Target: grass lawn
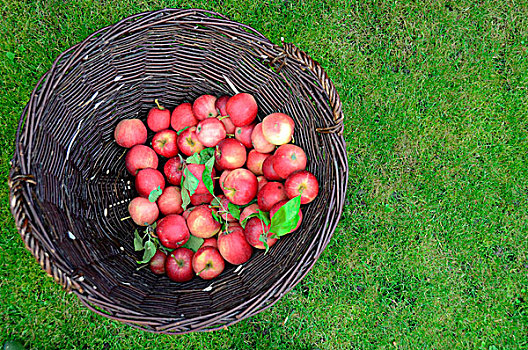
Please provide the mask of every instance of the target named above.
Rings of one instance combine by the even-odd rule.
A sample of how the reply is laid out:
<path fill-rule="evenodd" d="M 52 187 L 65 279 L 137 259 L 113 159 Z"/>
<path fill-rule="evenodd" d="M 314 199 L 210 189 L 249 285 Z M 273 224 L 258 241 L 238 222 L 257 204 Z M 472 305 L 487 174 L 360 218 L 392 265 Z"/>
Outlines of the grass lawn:
<path fill-rule="evenodd" d="M 0 126 L 0 170 L 2 175 L 0 225 L 0 345 L 7 339 L 19 340 L 31 349 L 82 349 L 240 349 L 269 348 L 294 349 L 405 348 L 528 348 L 528 4 L 511 1 L 406 1 L 294 0 L 251 1 L 243 0 L 191 1 L 73 0 L 21 1 L 1 0 L 2 16 L 0 23 Z M 84 308 L 74 295 L 65 294 L 43 271 L 23 245 L 9 211 L 7 179 L 17 122 L 35 84 L 60 53 L 96 30 L 134 13 L 166 7 L 196 7 L 214 10 L 253 27 L 278 44 L 281 37 L 296 44 L 321 63 L 335 83 L 344 106 L 350 178 L 345 209 L 333 239 L 313 269 L 298 286 L 267 311 L 222 331 L 174 337 L 147 333 L 98 316 Z"/>

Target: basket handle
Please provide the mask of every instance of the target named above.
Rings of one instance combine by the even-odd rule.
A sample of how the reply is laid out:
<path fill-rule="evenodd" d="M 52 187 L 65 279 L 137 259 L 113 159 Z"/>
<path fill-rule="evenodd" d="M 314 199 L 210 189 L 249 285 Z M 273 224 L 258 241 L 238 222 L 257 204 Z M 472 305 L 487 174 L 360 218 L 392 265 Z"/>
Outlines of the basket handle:
<path fill-rule="evenodd" d="M 335 125 L 330 127 L 322 128 L 318 128 L 317 131 L 324 133 L 337 133 L 342 134 L 344 127 L 344 116 L 342 110 L 342 104 L 335 86 L 319 63 L 297 47 L 292 43 L 285 43 L 283 38 L 281 38 L 283 48 L 287 56 L 296 60 L 308 67 L 317 78 L 321 84 L 322 87 L 327 94 L 329 98 L 330 105 L 332 109 L 334 118 Z"/>

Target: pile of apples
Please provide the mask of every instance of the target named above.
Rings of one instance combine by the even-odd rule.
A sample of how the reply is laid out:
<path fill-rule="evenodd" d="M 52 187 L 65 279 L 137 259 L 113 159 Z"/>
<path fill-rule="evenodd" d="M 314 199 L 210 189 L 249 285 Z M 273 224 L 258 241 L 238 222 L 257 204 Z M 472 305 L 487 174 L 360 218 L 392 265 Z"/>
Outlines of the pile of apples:
<path fill-rule="evenodd" d="M 145 124 L 139 119 L 120 120 L 113 133 L 117 144 L 128 149 L 125 159 L 126 170 L 135 178 L 135 186 L 138 196 L 130 201 L 128 208 L 130 217 L 143 233 L 135 230 L 134 243 L 135 251 L 143 251 L 143 259 L 137 263 L 147 264 L 154 274 L 165 274 L 175 282 L 188 282 L 196 275 L 207 280 L 217 277 L 224 270 L 226 262 L 237 265 L 247 262 L 251 257 L 254 249 L 270 249 L 280 237 L 296 230 L 302 222 L 301 205 L 311 203 L 318 195 L 319 187 L 316 177 L 306 170 L 307 158 L 303 149 L 291 143 L 295 127 L 293 119 L 284 113 L 270 113 L 260 123 L 256 123 L 258 108 L 255 98 L 249 93 L 239 93 L 231 97 L 206 95 L 199 96 L 193 103 L 181 103 L 172 112 L 158 104 L 149 111 Z M 147 146 L 148 127 L 154 134 L 150 142 L 151 147 Z"/>

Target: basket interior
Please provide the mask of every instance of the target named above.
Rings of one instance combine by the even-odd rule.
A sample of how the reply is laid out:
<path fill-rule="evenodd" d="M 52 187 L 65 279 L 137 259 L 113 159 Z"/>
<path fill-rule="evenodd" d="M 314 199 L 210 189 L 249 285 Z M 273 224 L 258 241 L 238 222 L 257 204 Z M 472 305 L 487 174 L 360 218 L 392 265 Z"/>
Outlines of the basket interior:
<path fill-rule="evenodd" d="M 32 131 L 21 136 L 37 184 L 33 189 L 33 204 L 46 238 L 42 244 L 54 262 L 74 278 L 82 281 L 83 293 L 100 301 L 98 306 L 105 310 L 106 303 L 146 316 L 182 318 L 194 318 L 240 308 L 243 304 L 273 290 L 279 298 L 285 292 L 284 288 L 306 273 L 321 252 L 321 241 L 328 236 L 327 227 L 334 226 L 339 216 L 332 213 L 337 181 L 340 176 L 333 153 L 336 138 L 316 132 L 316 128 L 330 125 L 331 111 L 312 74 L 297 62 L 280 60 L 273 62 L 254 43 L 237 36 L 234 28 L 227 26 L 205 26 L 175 20 L 137 28 L 124 33 L 109 31 L 88 40 L 82 50 L 73 51 L 64 56 L 47 78 L 52 82 L 37 93 L 38 103 L 34 113 L 38 117 L 27 118 L 23 129 Z M 121 220 L 128 216 L 127 203 L 136 196 L 133 179 L 126 171 L 124 165 L 124 150 L 113 141 L 113 130 L 121 119 L 139 118 L 145 121 L 148 110 L 154 106 L 154 98 L 170 109 L 183 102 L 191 102 L 203 93 L 216 95 L 235 94 L 229 82 L 239 91 L 253 94 L 259 106 L 259 120 L 271 112 L 285 112 L 296 121 L 295 143 L 304 148 L 308 157 L 308 169 L 315 174 L 321 184 L 318 198 L 303 209 L 303 223 L 298 231 L 281 239 L 265 256 L 260 250 L 242 267 L 227 265 L 220 277 L 212 281 L 197 279 L 181 284 L 154 275 L 146 268 L 139 269 L 136 260 L 141 257 L 133 248 L 133 233 L 136 228 L 131 220 Z M 265 47 L 268 53 L 281 53 L 268 43 Z"/>

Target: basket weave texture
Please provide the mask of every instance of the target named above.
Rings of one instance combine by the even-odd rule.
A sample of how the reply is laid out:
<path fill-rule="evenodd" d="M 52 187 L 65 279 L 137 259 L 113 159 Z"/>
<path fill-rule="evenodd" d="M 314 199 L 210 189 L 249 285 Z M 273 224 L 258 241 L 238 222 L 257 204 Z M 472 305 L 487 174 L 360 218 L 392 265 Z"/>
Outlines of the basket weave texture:
<path fill-rule="evenodd" d="M 222 328 L 258 313 L 275 303 L 298 283 L 310 270 L 330 240 L 342 212 L 348 175 L 341 106 L 335 87 L 319 64 L 292 44 L 275 45 L 252 28 L 230 20 L 217 13 L 200 10 L 165 9 L 160 11 L 138 14 L 98 31 L 60 55 L 50 69 L 37 84 L 21 116 L 9 180 L 11 210 L 22 239 L 45 271 L 68 291 L 74 292 L 88 308 L 100 314 L 148 331 L 176 334 Z M 290 115 L 296 122 L 295 143 L 304 148 L 308 157 L 308 168 L 320 181 L 320 193 L 316 200 L 304 208 L 302 227 L 293 234 L 283 237 L 266 255 L 258 251 L 247 264 L 229 267 L 214 281 L 206 281 L 196 278 L 182 285 L 154 275 L 147 269 L 138 269 L 132 235 L 135 228 L 131 220 L 120 220 L 128 215 L 127 204 L 135 195 L 133 180 L 124 168 L 123 150 L 113 140 L 113 130 L 121 119 L 138 118 L 144 120 L 155 99 L 171 109 L 180 103 L 192 101 L 201 94 L 231 95 L 237 92 L 247 92 L 254 95 L 259 106 L 259 120 L 270 113 L 279 111 Z"/>

